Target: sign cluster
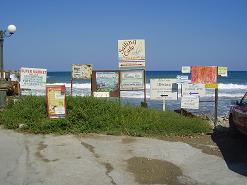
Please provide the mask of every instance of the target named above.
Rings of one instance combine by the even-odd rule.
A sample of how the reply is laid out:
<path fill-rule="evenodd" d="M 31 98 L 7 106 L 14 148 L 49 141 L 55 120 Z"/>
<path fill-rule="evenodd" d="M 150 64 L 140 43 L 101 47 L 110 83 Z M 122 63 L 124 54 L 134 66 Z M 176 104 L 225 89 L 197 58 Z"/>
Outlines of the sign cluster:
<path fill-rule="evenodd" d="M 72 96 L 73 80 L 91 80 L 91 95 L 95 97 L 120 97 L 120 91 L 144 91 L 144 100 L 146 103 L 146 96 L 145 49 L 145 40 L 118 40 L 118 62 L 119 70 L 93 70 L 92 64 L 72 64 L 71 81 L 71 94 Z M 163 100 L 165 108 L 165 100 L 178 100 L 179 86 L 181 87 L 181 108 L 188 109 L 199 109 L 200 97 L 204 96 L 206 92 L 205 88 L 218 88 L 218 83 L 217 81 L 218 75 L 223 76 L 227 76 L 227 67 L 205 66 L 182 66 L 182 75 L 177 75 L 177 78 L 171 79 L 166 78 L 154 79 L 150 79 L 150 100 Z M 29 68 L 22 67 L 20 70 L 20 86 L 22 95 L 42 95 L 46 94 L 47 108 L 48 116 L 51 118 L 58 118 L 65 117 L 66 111 L 66 106 L 65 98 L 66 90 L 65 86 L 58 85 L 48 86 L 46 85 L 47 73 L 47 69 Z M 191 80 L 189 76 L 183 74 L 191 74 Z"/>
<path fill-rule="evenodd" d="M 183 74 L 186 73 L 191 73 L 191 79 L 190 81 L 188 75 L 177 75 L 177 79 L 150 79 L 150 100 L 163 100 L 163 103 L 165 103 L 165 100 L 177 100 L 178 96 L 178 85 L 182 86 L 181 87 L 181 108 L 186 109 L 199 109 L 200 98 L 206 94 L 206 88 L 218 88 L 217 79 L 218 75 L 223 76 L 227 76 L 227 67 L 205 66 L 183 66 L 181 70 Z M 164 110 L 165 105 L 163 105 Z"/>
<path fill-rule="evenodd" d="M 118 40 L 118 58 L 119 62 L 120 78 L 120 91 L 144 91 L 144 102 L 146 102 L 146 98 L 145 73 L 145 40 L 135 39 L 133 40 Z"/>

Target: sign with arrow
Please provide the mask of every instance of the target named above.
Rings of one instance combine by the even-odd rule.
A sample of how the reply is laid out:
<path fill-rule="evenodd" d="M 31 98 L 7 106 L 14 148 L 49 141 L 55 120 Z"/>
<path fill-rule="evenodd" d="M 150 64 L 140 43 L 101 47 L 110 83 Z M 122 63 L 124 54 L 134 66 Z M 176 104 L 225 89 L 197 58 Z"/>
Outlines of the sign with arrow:
<path fill-rule="evenodd" d="M 176 79 L 150 79 L 150 99 L 155 100 L 177 100 L 178 93 L 177 92 L 178 88 L 176 83 Z"/>
<path fill-rule="evenodd" d="M 182 94 L 183 98 L 185 96 L 204 96 L 205 94 L 205 88 L 204 84 L 183 84 L 182 87 Z"/>

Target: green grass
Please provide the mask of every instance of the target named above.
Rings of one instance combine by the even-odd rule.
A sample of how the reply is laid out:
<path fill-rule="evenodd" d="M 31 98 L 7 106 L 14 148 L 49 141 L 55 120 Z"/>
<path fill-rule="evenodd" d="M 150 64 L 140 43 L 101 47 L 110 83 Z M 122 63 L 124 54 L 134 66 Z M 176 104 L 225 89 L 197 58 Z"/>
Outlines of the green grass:
<path fill-rule="evenodd" d="M 144 136 L 172 136 L 176 135 L 179 136 L 194 135 L 200 133 L 206 133 L 211 131 L 211 128 L 207 122 L 199 118 L 188 118 L 173 112 L 165 112 L 139 107 L 129 106 L 122 106 L 115 102 L 91 97 L 67 97 L 67 113 L 66 118 L 62 119 L 51 120 L 47 118 L 46 106 L 44 97 L 37 97 L 28 96 L 24 97 L 21 97 L 15 104 L 11 103 L 4 109 L 0 113 L 0 124 L 3 124 L 5 128 L 12 129 L 16 129 L 27 132 L 34 133 L 51 133 L 62 134 L 71 133 L 75 134 L 82 133 L 95 133 L 119 135 Z M 19 128 L 19 124 L 25 124 L 25 127 Z"/>

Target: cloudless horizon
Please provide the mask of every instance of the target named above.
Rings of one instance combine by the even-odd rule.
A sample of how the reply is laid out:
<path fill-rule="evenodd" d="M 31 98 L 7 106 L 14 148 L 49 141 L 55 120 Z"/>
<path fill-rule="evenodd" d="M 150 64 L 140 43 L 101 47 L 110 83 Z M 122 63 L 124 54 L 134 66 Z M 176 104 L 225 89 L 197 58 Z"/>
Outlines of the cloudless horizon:
<path fill-rule="evenodd" d="M 92 64 L 95 69 L 118 69 L 117 41 L 121 39 L 145 39 L 146 55 L 146 67 L 148 71 L 160 71 L 164 70 L 179 71 L 182 66 L 205 65 L 226 66 L 231 70 L 247 71 L 247 1 L 243 0 L 184 0 L 127 0 L 123 1 L 117 0 L 44 0 L 40 1 L 28 0 L 1 1 L 0 24 L 0 29 L 6 29 L 9 24 L 15 24 L 18 31 L 11 37 L 4 40 L 4 69 L 18 69 L 22 67 L 32 67 L 45 68 L 49 71 L 71 71 L 71 64 Z"/>

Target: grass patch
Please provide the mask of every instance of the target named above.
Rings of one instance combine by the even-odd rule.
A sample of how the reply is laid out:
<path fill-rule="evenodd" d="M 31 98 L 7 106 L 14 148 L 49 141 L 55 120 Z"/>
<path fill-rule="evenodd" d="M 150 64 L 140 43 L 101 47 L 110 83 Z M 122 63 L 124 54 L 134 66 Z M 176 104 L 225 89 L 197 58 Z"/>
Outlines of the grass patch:
<path fill-rule="evenodd" d="M 97 133 L 117 135 L 146 136 L 184 136 L 210 132 L 211 128 L 207 122 L 199 118 L 188 118 L 173 112 L 165 112 L 133 106 L 122 106 L 115 102 L 89 97 L 67 97 L 67 113 L 66 118 L 63 119 L 51 120 L 47 118 L 46 106 L 44 97 L 25 96 L 20 98 L 15 104 L 11 103 L 4 109 L 0 113 L 0 124 L 3 124 L 5 128 L 12 129 L 16 129 L 32 133 L 40 133 L 44 134 L 51 133 L 62 134 L 71 133 L 75 134 L 82 133 Z M 25 127 L 19 128 L 19 124 L 25 124 Z"/>

